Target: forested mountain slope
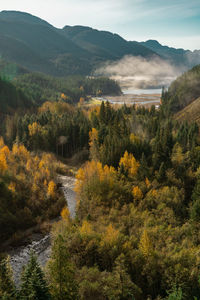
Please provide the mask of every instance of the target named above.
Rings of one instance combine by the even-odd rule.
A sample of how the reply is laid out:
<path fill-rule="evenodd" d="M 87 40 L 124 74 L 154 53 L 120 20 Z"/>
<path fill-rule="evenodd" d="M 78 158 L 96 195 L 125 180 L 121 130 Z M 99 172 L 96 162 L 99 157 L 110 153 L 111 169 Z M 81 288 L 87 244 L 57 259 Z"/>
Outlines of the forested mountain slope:
<path fill-rule="evenodd" d="M 176 120 L 180 121 L 197 122 L 200 126 L 200 97 L 188 105 L 180 111 L 175 115 Z"/>
<path fill-rule="evenodd" d="M 94 55 L 101 57 L 103 60 L 108 59 L 118 59 L 126 55 L 141 56 L 146 57 L 150 57 L 157 54 L 153 51 L 143 46 L 136 42 L 128 42 L 117 34 L 112 33 L 107 31 L 100 31 L 89 27 L 79 26 L 65 26 L 62 30 L 62 32 L 66 37 L 70 39 L 76 44 L 82 48 L 90 52 Z"/>
<path fill-rule="evenodd" d="M 140 43 L 127 41 L 118 35 L 107 31 L 101 31 L 83 26 L 66 26 L 62 29 L 56 28 L 47 22 L 27 13 L 12 11 L 2 11 L 0 14 L 0 56 L 5 59 L 21 65 L 31 71 L 37 71 L 42 72 L 56 76 L 63 76 L 75 74 L 90 75 L 99 65 L 99 64 L 108 60 L 117 60 L 126 55 L 139 56 L 144 57 L 149 59 L 153 57 L 160 57 L 160 53 L 148 48 Z"/>
<path fill-rule="evenodd" d="M 170 109 L 172 112 L 176 112 L 182 109 L 188 105 L 200 96 L 200 65 L 197 65 L 190 70 L 186 72 L 175 80 L 170 86 L 167 91 L 163 93 L 162 100 L 164 105 L 168 105 Z"/>
<path fill-rule="evenodd" d="M 4 80 L 0 78 L 0 112 L 1 114 L 15 112 L 17 108 L 18 109 L 22 109 L 27 108 L 33 105 L 33 102 L 23 94 L 22 90 L 16 87 L 11 83 Z"/>
<path fill-rule="evenodd" d="M 57 78 L 49 75 L 38 73 L 29 73 L 19 76 L 13 80 L 14 85 L 22 90 L 27 97 L 37 104 L 41 104 L 45 101 L 54 101 L 61 100 L 61 94 L 63 94 L 63 99 L 70 103 L 75 103 L 79 102 L 80 98 L 84 96 L 84 100 L 88 95 L 98 95 L 99 93 L 102 95 L 121 95 L 121 90 L 119 86 L 115 81 L 108 78 L 101 77 L 97 78 L 89 78 L 82 76 L 70 76 L 61 78 Z"/>
<path fill-rule="evenodd" d="M 148 40 L 144 42 L 141 42 L 141 46 L 142 45 L 146 47 L 160 55 L 166 59 L 174 65 L 184 70 L 191 68 L 196 65 L 200 63 L 200 50 L 196 50 L 192 51 L 188 50 L 185 50 L 181 48 L 177 49 L 175 48 L 162 45 L 157 41 L 155 40 Z"/>

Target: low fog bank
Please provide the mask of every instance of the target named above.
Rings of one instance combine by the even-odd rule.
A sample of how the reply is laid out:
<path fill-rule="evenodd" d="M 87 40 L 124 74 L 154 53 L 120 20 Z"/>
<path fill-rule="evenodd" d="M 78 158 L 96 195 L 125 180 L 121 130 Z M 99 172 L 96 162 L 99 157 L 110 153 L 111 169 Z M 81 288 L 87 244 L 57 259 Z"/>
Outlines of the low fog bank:
<path fill-rule="evenodd" d="M 155 88 L 168 87 L 174 79 L 185 71 L 185 69 L 178 68 L 174 66 L 168 62 L 157 57 L 149 59 L 144 58 L 139 56 L 136 57 L 132 56 L 126 56 L 118 61 L 112 62 L 107 62 L 95 71 L 95 75 L 107 76 L 117 81 L 120 85 L 122 89 L 134 88 L 139 89 L 146 89 Z"/>

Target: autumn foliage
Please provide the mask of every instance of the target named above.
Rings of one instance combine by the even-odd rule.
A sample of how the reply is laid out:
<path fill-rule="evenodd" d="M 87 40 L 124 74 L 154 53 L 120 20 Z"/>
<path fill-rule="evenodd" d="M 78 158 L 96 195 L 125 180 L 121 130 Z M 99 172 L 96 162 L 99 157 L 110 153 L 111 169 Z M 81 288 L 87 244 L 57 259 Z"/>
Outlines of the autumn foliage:
<path fill-rule="evenodd" d="M 134 157 L 133 154 L 130 153 L 130 154 L 126 151 L 125 151 L 124 155 L 120 160 L 119 166 L 123 165 L 125 169 L 126 170 L 127 170 L 129 175 L 131 176 L 135 176 L 137 173 L 139 166 L 139 164 Z"/>
<path fill-rule="evenodd" d="M 1 140 L 0 157 L 0 197 L 7 198 L 7 202 L 3 201 L 0 201 L 0 211 L 4 209 L 4 218 L 0 218 L 0 234 L 1 238 L 7 237 L 19 228 L 26 228 L 37 223 L 39 223 L 43 220 L 48 219 L 58 214 L 63 204 L 63 201 L 54 181 L 55 173 L 55 169 L 54 165 L 55 159 L 51 154 L 44 153 L 39 156 L 35 155 L 28 151 L 23 144 L 14 144 L 11 151 Z M 49 202 L 49 198 L 51 198 L 51 202 Z"/>

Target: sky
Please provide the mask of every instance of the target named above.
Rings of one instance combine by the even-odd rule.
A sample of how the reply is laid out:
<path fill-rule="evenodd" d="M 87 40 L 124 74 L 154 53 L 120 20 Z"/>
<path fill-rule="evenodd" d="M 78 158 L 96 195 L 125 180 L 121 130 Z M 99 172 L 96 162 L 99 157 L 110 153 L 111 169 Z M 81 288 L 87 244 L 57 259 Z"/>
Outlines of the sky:
<path fill-rule="evenodd" d="M 181 48 L 193 50 L 200 49 L 200 0 L 36 0 L 32 1 L 28 0 L 0 0 L 0 10 L 16 10 L 30 13 L 43 19 L 60 29 L 66 25 L 80 25 L 89 26 L 101 30 L 105 30 L 117 33 L 128 40 L 144 41 L 150 39 L 156 39 L 162 44 L 177 48 Z"/>

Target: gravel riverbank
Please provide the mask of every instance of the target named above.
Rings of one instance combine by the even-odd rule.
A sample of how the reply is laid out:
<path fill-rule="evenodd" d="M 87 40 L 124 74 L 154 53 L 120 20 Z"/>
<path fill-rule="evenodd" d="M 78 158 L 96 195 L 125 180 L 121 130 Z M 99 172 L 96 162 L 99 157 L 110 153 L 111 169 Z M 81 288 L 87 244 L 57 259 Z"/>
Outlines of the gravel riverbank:
<path fill-rule="evenodd" d="M 9 251 L 10 259 L 11 266 L 13 270 L 14 280 L 18 286 L 20 280 L 20 276 L 23 266 L 26 265 L 29 259 L 29 255 L 32 249 L 37 255 L 39 264 L 44 267 L 50 256 L 51 250 L 50 232 L 44 236 L 41 234 L 35 234 L 31 243 L 25 246 L 14 248 Z M 63 190 L 64 195 L 67 202 L 70 214 L 72 218 L 75 217 L 75 212 L 76 204 L 74 188 L 75 182 L 75 178 L 67 176 L 62 175 L 58 175 L 58 180 L 62 185 L 61 189 Z"/>

